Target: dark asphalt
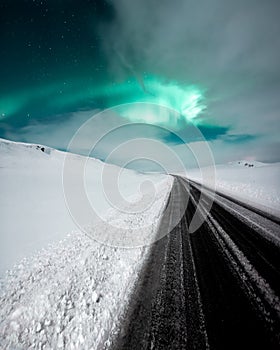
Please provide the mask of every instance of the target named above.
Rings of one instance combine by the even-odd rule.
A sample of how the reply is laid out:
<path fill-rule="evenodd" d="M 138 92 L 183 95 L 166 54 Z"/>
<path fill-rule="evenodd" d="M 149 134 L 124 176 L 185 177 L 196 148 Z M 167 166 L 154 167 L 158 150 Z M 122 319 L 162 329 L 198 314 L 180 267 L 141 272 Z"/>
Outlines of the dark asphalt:
<path fill-rule="evenodd" d="M 160 237 L 164 236 L 151 247 L 150 253 L 132 297 L 121 331 L 113 345 L 117 349 L 255 349 L 280 349 L 280 227 L 277 220 L 219 194 L 214 194 L 208 189 L 203 189 L 197 184 L 180 177 L 175 177 L 173 188 L 159 230 Z M 199 229 L 192 233 L 189 228 L 196 211 L 199 218 L 203 217 L 210 206 L 210 212 Z"/>

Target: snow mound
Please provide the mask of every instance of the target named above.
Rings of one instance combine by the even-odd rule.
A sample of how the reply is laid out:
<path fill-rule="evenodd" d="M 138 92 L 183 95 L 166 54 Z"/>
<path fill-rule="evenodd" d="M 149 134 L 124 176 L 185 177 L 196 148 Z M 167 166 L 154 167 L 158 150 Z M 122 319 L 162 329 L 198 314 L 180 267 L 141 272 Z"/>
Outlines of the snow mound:
<path fill-rule="evenodd" d="M 144 246 L 128 249 L 101 244 L 76 229 L 65 206 L 61 181 L 64 153 L 51 149 L 49 153 L 39 145 L 23 145 L 10 142 L 0 141 L 0 152 L 4 160 L 1 165 L 0 180 L 2 198 L 1 211 L 3 230 L 1 236 L 1 261 L 9 269 L 1 282 L 0 299 L 0 348 L 19 349 L 107 349 L 110 345 L 112 337 L 119 331 L 119 321 L 124 312 L 142 266 L 146 260 L 149 250 L 149 246 Z M 139 243 L 148 243 L 154 240 L 157 228 L 156 222 L 160 217 L 168 199 L 173 180 L 171 176 L 157 175 L 141 175 L 124 169 L 125 196 L 130 199 L 130 208 L 120 210 L 104 205 L 99 179 L 103 166 L 110 170 L 117 168 L 90 158 L 89 163 L 90 176 L 89 192 L 94 194 L 92 200 L 99 203 L 108 223 L 107 227 L 92 224 L 93 237 L 107 237 L 110 242 L 115 227 L 118 235 L 124 226 L 129 237 L 119 236 L 122 241 L 138 236 L 143 239 Z M 155 184 L 156 191 L 150 206 L 145 211 L 133 211 L 136 204 L 149 198 L 149 193 L 142 195 L 136 191 L 140 184 L 147 179 L 152 180 Z M 73 155 L 77 165 L 84 157 Z M 13 258 L 6 262 L 10 252 L 13 252 Z"/>
<path fill-rule="evenodd" d="M 0 155 L 1 159 L 0 170 L 0 190 L 1 196 L 0 205 L 1 221 L 0 244 L 0 277 L 7 269 L 11 269 L 15 263 L 52 243 L 60 241 L 70 232 L 80 230 L 72 219 L 65 202 L 64 189 L 62 178 L 64 161 L 66 153 L 42 145 L 18 143 L 0 139 Z M 104 215 L 111 207 L 103 191 L 101 175 L 105 168 L 109 175 L 115 176 L 120 171 L 117 166 L 107 164 L 91 157 L 87 162 L 87 170 L 85 177 L 88 199 L 100 215 Z M 142 182 L 147 180 L 157 184 L 166 179 L 166 175 L 154 174 L 139 174 L 131 170 L 123 169 L 121 175 L 120 190 L 125 198 L 131 198 L 137 195 Z M 67 155 L 73 159 L 73 171 L 85 161 L 85 157 L 72 154 Z M 85 227 L 90 224 L 94 227 L 94 222 L 80 222 Z"/>

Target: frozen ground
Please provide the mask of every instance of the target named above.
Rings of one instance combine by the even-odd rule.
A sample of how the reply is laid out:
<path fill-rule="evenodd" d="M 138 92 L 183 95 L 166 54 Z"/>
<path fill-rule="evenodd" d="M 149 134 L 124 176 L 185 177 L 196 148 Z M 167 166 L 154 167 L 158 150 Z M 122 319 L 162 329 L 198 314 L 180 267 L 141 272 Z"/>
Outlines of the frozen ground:
<path fill-rule="evenodd" d="M 280 215 L 280 163 L 275 163 L 269 164 L 253 161 L 237 161 L 228 164 L 216 166 L 216 189 L 221 192 L 229 195 L 279 217 Z M 213 187 L 208 176 L 210 173 L 210 168 L 202 168 L 206 179 L 202 180 L 201 171 L 197 169 L 189 170 L 187 176 L 191 179 L 205 184 L 206 186 Z"/>
<path fill-rule="evenodd" d="M 0 349 L 25 349 L 29 348 L 42 349 L 101 349 L 109 347 L 111 338 L 118 329 L 118 320 L 124 310 L 138 273 L 148 253 L 148 248 L 140 247 L 128 249 L 101 244 L 76 229 L 65 206 L 61 181 L 61 172 L 64 154 L 42 146 L 18 144 L 0 140 L 1 162 L 0 176 L 1 190 L 1 252 L 2 281 L 0 303 Z M 145 239 L 136 242 L 144 243 L 155 234 L 158 220 L 166 202 L 172 185 L 171 177 L 159 175 L 142 175 L 129 171 L 123 172 L 123 194 L 132 201 L 127 210 L 120 211 L 108 205 L 100 188 L 100 174 L 104 165 L 99 161 L 91 160 L 89 165 L 88 190 L 91 202 L 98 203 L 98 209 L 111 225 L 112 230 L 108 233 L 108 225 L 99 224 L 91 227 L 93 237 L 102 237 L 106 230 L 107 241 L 112 242 L 110 232 L 117 233 L 118 240 L 125 227 L 126 234 L 125 241 L 142 232 Z M 154 181 L 156 192 L 147 211 L 133 213 L 133 209 L 142 198 L 147 199 L 138 192 L 139 186 L 145 180 Z M 73 156 L 77 162 L 82 157 Z M 10 268 L 7 274 L 3 273 L 6 268 Z M 109 166 L 113 173 L 116 167 Z"/>

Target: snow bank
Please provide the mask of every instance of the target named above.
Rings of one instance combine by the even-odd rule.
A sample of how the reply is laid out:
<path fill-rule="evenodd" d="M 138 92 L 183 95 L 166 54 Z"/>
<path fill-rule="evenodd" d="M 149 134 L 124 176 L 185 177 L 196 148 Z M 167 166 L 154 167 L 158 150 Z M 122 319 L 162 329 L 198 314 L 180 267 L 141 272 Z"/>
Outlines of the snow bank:
<path fill-rule="evenodd" d="M 40 145 L 18 143 L 0 139 L 0 189 L 1 197 L 0 204 L 1 222 L 0 245 L 0 276 L 21 259 L 34 253 L 39 249 L 46 247 L 50 243 L 57 242 L 65 237 L 69 233 L 78 229 L 71 216 L 65 203 L 64 192 L 62 177 L 65 153 Z M 107 173 L 114 175 L 119 169 L 115 166 L 105 164 L 98 160 L 90 158 L 87 164 L 87 171 L 85 175 L 87 186 L 87 194 L 91 202 L 100 215 L 106 213 L 111 207 L 103 191 L 101 174 L 105 167 Z M 167 177 L 163 175 L 142 175 L 129 170 L 123 169 L 119 186 L 123 196 L 128 200 L 137 194 L 142 183 L 147 180 L 157 184 Z M 74 164 L 79 165 L 85 158 L 77 155 L 71 155 Z M 85 227 L 89 222 L 81 222 Z M 89 224 L 94 225 L 94 221 Z"/>
<path fill-rule="evenodd" d="M 1 260 L 5 263 L 3 257 L 4 249 L 12 250 L 14 245 L 17 251 L 5 266 L 18 262 L 13 268 L 8 271 L 2 283 L 0 302 L 0 348 L 21 349 L 31 348 L 42 349 L 103 349 L 109 347 L 111 338 L 118 330 L 118 321 L 122 314 L 149 248 L 144 246 L 128 249 L 101 244 L 79 231 L 73 231 L 74 226 L 65 207 L 61 182 L 61 170 L 64 153 L 50 149 L 46 150 L 34 145 L 22 145 L 1 141 L 1 188 L 4 192 L 1 202 L 1 214 L 4 220 L 4 230 L 0 238 L 5 244 L 1 246 Z M 95 190 L 93 200 L 99 201 L 107 221 L 121 233 L 123 228 L 128 232 L 133 232 L 132 238 L 142 232 L 145 243 L 153 239 L 157 226 L 152 224 L 160 217 L 169 195 L 173 180 L 170 176 L 154 175 L 139 175 L 133 172 L 125 171 L 125 191 L 131 203 L 129 210 L 119 210 L 106 205 L 98 190 L 99 183 L 96 179 L 103 165 L 100 161 L 90 160 L 91 166 L 96 171 L 92 174 L 90 188 Z M 150 207 L 144 211 L 133 211 L 134 206 L 141 201 L 141 195 L 136 190 L 143 181 L 148 179 L 156 183 L 156 192 Z M 105 235 L 103 226 L 92 227 L 96 237 Z M 26 256 L 20 260 L 21 255 Z"/>
<path fill-rule="evenodd" d="M 229 195 L 267 212 L 280 217 L 280 163 L 275 163 L 269 164 L 253 161 L 246 161 L 242 160 L 222 165 L 216 165 L 216 189 L 221 192 Z M 197 182 L 202 182 L 201 172 L 199 169 L 193 169 L 188 172 L 187 176 Z M 207 176 L 207 172 L 211 172 L 209 168 L 203 168 L 203 173 Z M 206 186 L 210 186 L 207 180 L 202 181 Z"/>

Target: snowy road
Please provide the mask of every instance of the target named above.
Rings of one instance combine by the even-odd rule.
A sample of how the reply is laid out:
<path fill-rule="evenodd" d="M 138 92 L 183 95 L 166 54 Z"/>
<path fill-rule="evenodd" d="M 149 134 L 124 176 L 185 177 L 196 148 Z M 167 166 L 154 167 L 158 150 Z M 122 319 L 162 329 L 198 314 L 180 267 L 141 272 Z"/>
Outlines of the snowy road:
<path fill-rule="evenodd" d="M 182 219 L 170 233 L 153 245 L 146 265 L 142 272 L 142 276 L 134 293 L 122 330 L 115 343 L 116 349 L 236 349 L 247 348 L 278 349 L 280 341 L 280 228 L 277 221 L 227 198 L 213 193 L 207 189 L 201 189 L 200 186 L 181 177 L 176 177 L 165 214 L 162 220 L 160 231 L 161 236 L 169 230 L 184 211 Z M 201 227 L 192 234 L 188 228 L 196 211 L 202 217 L 210 208 L 210 212 Z"/>

